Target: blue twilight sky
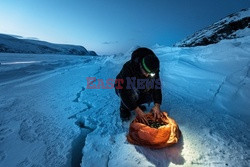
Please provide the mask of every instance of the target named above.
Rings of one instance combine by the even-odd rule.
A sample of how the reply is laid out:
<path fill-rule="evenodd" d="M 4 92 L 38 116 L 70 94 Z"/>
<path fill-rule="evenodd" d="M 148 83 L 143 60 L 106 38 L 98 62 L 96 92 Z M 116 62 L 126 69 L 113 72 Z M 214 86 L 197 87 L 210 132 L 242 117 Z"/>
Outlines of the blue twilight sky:
<path fill-rule="evenodd" d="M 58 43 L 62 43 L 82 45 L 89 50 L 93 50 L 100 54 L 105 54 L 125 52 L 135 45 L 145 46 L 149 47 L 157 43 L 161 45 L 171 45 L 178 41 L 232 13 L 236 12 L 244 8 L 250 8 L 250 0 L 0 0 L 0 33 L 19 35 L 25 37 L 35 37 L 41 40 Z"/>

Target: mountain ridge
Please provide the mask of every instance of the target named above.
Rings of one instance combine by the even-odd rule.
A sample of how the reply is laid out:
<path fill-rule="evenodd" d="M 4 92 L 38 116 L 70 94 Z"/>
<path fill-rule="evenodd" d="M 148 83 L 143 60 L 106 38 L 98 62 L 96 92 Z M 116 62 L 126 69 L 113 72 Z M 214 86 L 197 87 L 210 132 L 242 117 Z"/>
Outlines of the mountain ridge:
<path fill-rule="evenodd" d="M 96 52 L 92 51 L 88 51 L 85 47 L 79 45 L 61 44 L 49 43 L 51 42 L 36 40 L 38 39 L 25 39 L 20 36 L 3 34 L 0 34 L 0 52 L 7 53 L 20 53 L 41 54 L 60 54 L 81 55 L 90 55 L 97 56 Z"/>
<path fill-rule="evenodd" d="M 211 25 L 205 28 L 200 30 L 173 45 L 176 47 L 186 47 L 205 46 L 211 44 L 217 43 L 225 39 L 232 39 L 239 38 L 243 36 L 247 36 L 250 35 L 250 8 L 246 8 L 248 9 L 243 9 L 239 12 L 234 13 L 227 16 L 223 18 Z"/>

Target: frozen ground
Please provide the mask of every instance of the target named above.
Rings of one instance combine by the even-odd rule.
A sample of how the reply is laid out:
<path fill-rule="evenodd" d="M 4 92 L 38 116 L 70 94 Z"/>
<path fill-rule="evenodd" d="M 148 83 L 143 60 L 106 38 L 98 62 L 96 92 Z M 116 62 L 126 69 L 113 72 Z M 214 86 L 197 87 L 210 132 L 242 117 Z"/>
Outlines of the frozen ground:
<path fill-rule="evenodd" d="M 157 166 L 161 167 L 170 166 L 248 166 L 250 162 L 250 112 L 250 37 L 246 37 L 239 39 L 223 41 L 217 44 L 205 47 L 185 48 L 176 48 L 156 46 L 153 49 L 160 59 L 161 63 L 161 77 L 163 85 L 163 102 L 162 109 L 167 111 L 177 122 L 182 132 L 182 139 L 178 144 L 168 148 L 158 150 L 154 150 L 132 145 L 126 141 L 129 123 L 122 123 L 119 118 L 119 100 L 112 89 L 86 89 L 87 83 L 86 77 L 95 77 L 99 79 L 115 78 L 125 61 L 130 58 L 130 52 L 122 57 L 117 56 L 95 57 L 88 56 L 83 57 L 60 55 L 34 55 L 0 54 L 0 110 L 1 114 L 0 121 L 0 166 L 81 166 L 87 167 L 116 166 Z"/>

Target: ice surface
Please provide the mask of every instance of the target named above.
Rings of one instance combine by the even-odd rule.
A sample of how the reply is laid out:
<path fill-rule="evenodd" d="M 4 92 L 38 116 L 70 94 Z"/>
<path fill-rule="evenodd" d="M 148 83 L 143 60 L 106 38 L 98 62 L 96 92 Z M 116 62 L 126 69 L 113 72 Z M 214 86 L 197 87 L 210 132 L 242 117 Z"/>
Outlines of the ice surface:
<path fill-rule="evenodd" d="M 158 150 L 149 149 L 129 144 L 126 139 L 129 123 L 122 123 L 119 117 L 119 99 L 115 94 L 114 89 L 86 89 L 87 83 L 86 77 L 94 77 L 101 79 L 115 78 L 122 66 L 130 57 L 131 51 L 122 56 L 83 57 L 59 55 L 0 54 L 0 63 L 15 62 L 32 62 L 30 63 L 21 63 L 1 64 L 0 69 L 0 166 L 71 166 L 80 165 L 84 167 L 103 166 L 180 166 L 248 166 L 250 159 L 250 133 L 249 129 L 250 107 L 250 36 L 231 40 L 224 40 L 217 44 L 201 47 L 187 48 L 167 47 L 155 45 L 153 49 L 161 61 L 160 75 L 163 86 L 163 103 L 161 108 L 169 113 L 177 122 L 182 132 L 182 140 L 177 144 L 171 147 Z M 79 156 L 79 149 L 83 151 Z"/>

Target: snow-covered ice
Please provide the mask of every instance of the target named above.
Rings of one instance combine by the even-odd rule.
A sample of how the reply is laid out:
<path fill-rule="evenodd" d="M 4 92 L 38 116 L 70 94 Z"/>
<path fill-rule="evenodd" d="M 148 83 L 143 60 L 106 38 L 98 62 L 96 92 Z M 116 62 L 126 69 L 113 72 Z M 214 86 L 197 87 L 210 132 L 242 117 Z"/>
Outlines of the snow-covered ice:
<path fill-rule="evenodd" d="M 250 36 L 231 40 L 225 40 L 213 45 L 190 48 L 167 47 L 156 45 L 153 49 L 161 61 L 161 70 L 160 74 L 163 86 L 163 104 L 161 108 L 167 111 L 171 117 L 177 121 L 182 132 L 182 138 L 179 143 L 171 147 L 155 150 L 129 144 L 126 139 L 129 123 L 121 123 L 119 116 L 119 106 L 120 102 L 113 89 L 86 89 L 87 83 L 86 77 L 94 77 L 101 79 L 115 78 L 122 66 L 130 57 L 131 51 L 122 56 L 101 56 L 97 57 L 87 56 L 52 55 L 12 54 L 0 54 L 0 110 L 1 114 L 0 121 L 0 166 L 81 166 L 85 167 L 118 166 L 184 166 L 248 166 L 250 162 L 250 82 Z M 28 63 L 9 63 L 11 62 L 30 62 Z"/>

